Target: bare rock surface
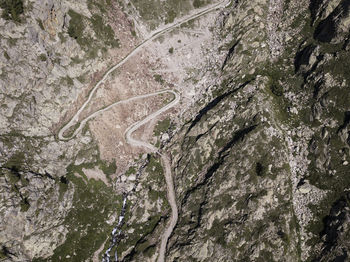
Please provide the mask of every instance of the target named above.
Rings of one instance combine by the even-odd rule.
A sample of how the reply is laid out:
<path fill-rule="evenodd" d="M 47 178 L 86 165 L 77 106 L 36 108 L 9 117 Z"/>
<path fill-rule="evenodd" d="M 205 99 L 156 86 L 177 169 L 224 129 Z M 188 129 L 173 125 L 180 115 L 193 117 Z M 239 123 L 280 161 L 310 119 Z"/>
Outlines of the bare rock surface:
<path fill-rule="evenodd" d="M 171 217 L 172 206 L 168 201 L 170 189 L 175 191 L 178 219 L 166 246 L 165 261 L 349 261 L 350 183 L 349 174 L 350 152 L 350 133 L 349 50 L 350 6 L 348 0 L 250 0 L 234 1 L 198 0 L 121 0 L 64 0 L 18 0 L 0 2 L 0 261 L 114 261 L 116 253 L 119 261 L 156 261 L 159 257 L 160 243 Z M 140 126 L 132 135 L 153 150 L 130 145 L 125 134 L 133 124 L 164 108 L 179 96 L 180 102 Z M 157 95 L 118 104 L 113 103 L 152 93 Z M 64 139 L 57 134 L 72 118 L 75 122 L 63 134 Z M 171 173 L 175 188 L 168 188 L 164 175 Z M 169 156 L 170 168 L 162 163 L 162 155 Z M 124 59 L 123 63 L 106 75 L 109 70 Z"/>

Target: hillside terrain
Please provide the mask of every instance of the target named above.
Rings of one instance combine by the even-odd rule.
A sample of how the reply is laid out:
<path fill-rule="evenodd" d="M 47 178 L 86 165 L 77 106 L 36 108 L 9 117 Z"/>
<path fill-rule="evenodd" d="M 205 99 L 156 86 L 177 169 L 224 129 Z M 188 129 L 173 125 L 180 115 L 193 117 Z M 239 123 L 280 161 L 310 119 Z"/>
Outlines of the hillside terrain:
<path fill-rule="evenodd" d="M 0 0 L 0 261 L 305 261 L 349 261 L 350 250 L 350 2 L 346 0 L 233 0 L 229 1 L 211 0 L 63 0 Z"/>

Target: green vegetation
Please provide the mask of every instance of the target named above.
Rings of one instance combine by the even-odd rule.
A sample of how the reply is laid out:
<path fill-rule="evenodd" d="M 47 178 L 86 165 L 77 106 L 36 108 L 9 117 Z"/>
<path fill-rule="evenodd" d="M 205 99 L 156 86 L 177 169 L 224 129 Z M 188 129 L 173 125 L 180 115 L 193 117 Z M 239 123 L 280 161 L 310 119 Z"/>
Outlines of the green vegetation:
<path fill-rule="evenodd" d="M 112 6 L 112 0 L 88 0 L 88 6 L 89 10 L 95 12 L 97 11 L 105 15 Z"/>
<path fill-rule="evenodd" d="M 35 19 L 37 20 L 38 24 L 41 29 L 41 30 L 45 30 L 44 27 L 42 20 L 39 18 Z"/>
<path fill-rule="evenodd" d="M 159 198 L 163 200 L 163 203 L 167 203 L 166 192 L 163 190 L 155 190 L 154 187 L 163 188 L 165 185 L 165 181 L 163 173 L 163 168 L 160 159 L 154 158 L 156 157 L 151 156 L 149 160 L 149 162 L 146 168 L 146 172 L 148 173 L 147 182 L 148 185 L 154 185 L 152 187 L 148 186 L 148 194 L 149 198 L 153 201 L 155 201 Z"/>
<path fill-rule="evenodd" d="M 205 4 L 204 1 L 200 0 L 195 0 L 193 1 L 193 5 L 196 9 L 197 8 L 201 7 Z"/>
<path fill-rule="evenodd" d="M 100 15 L 94 14 L 91 19 L 93 29 L 98 39 L 100 39 L 107 45 L 113 48 L 120 47 L 119 40 L 115 38 L 115 35 L 113 30 L 110 25 L 106 24 L 103 20 L 103 19 Z"/>
<path fill-rule="evenodd" d="M 10 60 L 10 57 L 6 51 L 3 52 L 5 58 L 8 60 Z"/>
<path fill-rule="evenodd" d="M 4 167 L 11 168 L 18 170 L 22 169 L 22 167 L 24 164 L 25 158 L 25 154 L 22 152 L 18 152 L 14 154 L 13 154 L 9 160 L 5 163 Z"/>
<path fill-rule="evenodd" d="M 77 123 L 72 126 L 62 134 L 64 135 L 62 136 L 66 137 L 70 137 L 74 134 L 75 130 L 77 130 L 79 128 L 80 124 L 80 122 Z M 68 84 L 68 82 L 64 82 L 62 83 Z"/>
<path fill-rule="evenodd" d="M 163 178 L 163 168 L 160 162 L 160 159 L 158 159 L 153 156 L 151 156 L 149 160 L 149 164 L 147 165 L 146 170 L 150 175 L 151 180 L 153 178 L 159 182 L 161 186 L 161 181 Z M 159 179 L 160 177 L 160 180 Z"/>
<path fill-rule="evenodd" d="M 13 38 L 9 37 L 7 40 L 9 45 L 11 46 L 9 47 L 13 47 L 17 44 L 18 38 Z"/>
<path fill-rule="evenodd" d="M 172 23 L 176 18 L 184 15 L 195 8 L 202 7 L 212 2 L 211 0 L 184 0 L 180 1 L 176 0 L 168 0 L 164 1 L 160 4 L 158 0 L 131 0 L 132 4 L 134 5 L 144 21 L 153 29 L 157 26 L 162 22 L 167 23 Z"/>
<path fill-rule="evenodd" d="M 23 0 L 0 0 L 0 6 L 3 10 L 2 15 L 3 18 L 7 20 L 12 20 L 18 22 L 20 22 L 20 15 L 23 14 L 24 11 Z"/>
<path fill-rule="evenodd" d="M 68 11 L 68 15 L 72 18 L 71 19 L 69 23 L 68 32 L 69 36 L 75 39 L 76 39 L 79 44 L 79 45 L 84 46 L 88 44 L 88 39 L 84 38 L 83 34 L 85 26 L 84 23 L 84 16 L 83 16 L 80 14 L 71 9 Z"/>
<path fill-rule="evenodd" d="M 226 247 L 227 246 L 226 235 L 227 234 L 225 228 L 225 222 L 221 221 L 218 221 L 216 218 L 213 223 L 211 228 L 208 230 L 207 234 L 211 236 L 216 240 L 214 241 L 224 247 Z"/>
<path fill-rule="evenodd" d="M 167 11 L 167 16 L 165 20 L 166 25 L 168 23 L 173 23 L 175 19 L 177 14 L 176 13 L 174 10 L 171 10 Z"/>
<path fill-rule="evenodd" d="M 68 13 L 71 18 L 68 29 L 68 35 L 76 40 L 79 45 L 86 51 L 88 58 L 95 58 L 98 54 L 99 49 L 105 54 L 109 48 L 116 48 L 120 47 L 119 39 L 116 38 L 114 31 L 112 28 L 104 19 L 100 14 L 96 13 L 94 6 L 98 5 L 101 14 L 107 13 L 101 11 L 101 7 L 103 10 L 104 1 L 97 2 L 93 2 L 89 1 L 89 7 L 93 15 L 90 19 L 70 9 Z M 95 34 L 95 39 L 89 34 L 89 30 L 84 29 L 90 25 Z M 65 40 L 64 35 L 59 35 L 63 43 Z"/>
<path fill-rule="evenodd" d="M 174 52 L 174 48 L 172 47 L 170 48 L 169 48 L 168 52 L 171 54 L 175 53 Z"/>
<path fill-rule="evenodd" d="M 99 165 L 100 169 L 108 176 L 109 176 L 115 173 L 117 168 L 116 163 L 117 162 L 113 161 L 109 164 L 105 163 L 106 162 L 101 161 Z"/>
<path fill-rule="evenodd" d="M 61 43 L 65 43 L 67 39 L 62 32 L 59 32 L 58 35 L 61 41 Z"/>
<path fill-rule="evenodd" d="M 4 248 L 3 246 L 1 250 L 0 248 L 0 260 L 7 258 L 6 254 L 4 250 Z"/>
<path fill-rule="evenodd" d="M 129 169 L 125 172 L 125 176 L 126 174 L 127 176 L 132 174 L 136 174 L 136 168 L 133 166 L 129 167 Z"/>
<path fill-rule="evenodd" d="M 149 246 L 146 241 L 140 241 L 140 239 L 143 239 L 153 232 L 161 219 L 161 216 L 158 214 L 149 217 L 148 221 L 141 223 L 133 224 L 132 227 L 134 229 L 133 233 L 127 235 L 127 237 L 126 241 L 122 241 L 118 244 L 117 248 L 118 254 L 120 254 L 124 251 L 133 246 L 135 246 L 135 251 L 139 252 L 140 253 L 144 253 L 149 255 L 152 254 L 152 250 L 153 249 L 149 250 Z M 124 230 L 128 229 L 127 225 L 126 223 L 123 227 L 123 231 Z"/>
<path fill-rule="evenodd" d="M 9 169 L 5 169 L 0 172 L 0 175 L 4 175 L 8 184 L 10 187 L 11 191 L 15 193 L 20 199 L 19 206 L 20 204 L 20 210 L 21 212 L 25 212 L 30 208 L 30 204 L 27 197 L 22 193 L 20 189 L 27 186 L 29 182 L 28 181 L 19 171 L 21 172 L 24 159 L 24 154 L 22 153 L 17 153 L 11 157 L 7 163 L 5 163 L 4 167 Z"/>
<path fill-rule="evenodd" d="M 100 247 L 112 230 L 113 226 L 107 224 L 106 220 L 111 213 L 120 212 L 122 200 L 122 196 L 116 196 L 112 188 L 107 186 L 101 181 L 81 179 L 74 175 L 75 171 L 84 177 L 83 168 L 91 167 L 95 165 L 94 163 L 77 166 L 71 165 L 67 168 L 67 179 L 69 183 L 73 183 L 75 188 L 73 203 L 74 208 L 69 213 L 65 219 L 64 223 L 68 228 L 69 232 L 67 236 L 67 240 L 60 246 L 55 249 L 52 258 L 53 261 L 58 261 L 60 257 L 71 256 L 72 261 L 83 261 L 90 259 L 92 254 Z"/>
<path fill-rule="evenodd" d="M 169 118 L 166 118 L 166 119 L 159 121 L 158 122 L 156 126 L 155 125 L 154 134 L 155 136 L 159 136 L 160 134 L 165 132 L 170 128 L 170 124 L 171 122 Z"/>
<path fill-rule="evenodd" d="M 47 56 L 46 55 L 42 53 L 42 54 L 39 55 L 39 60 L 45 62 L 43 61 L 47 61 Z"/>
<path fill-rule="evenodd" d="M 344 196 L 344 192 L 350 185 L 349 175 L 347 166 L 343 166 L 343 156 L 348 154 L 344 154 L 348 147 L 347 143 L 341 139 L 338 128 L 345 122 L 344 115 L 348 108 L 350 98 L 348 85 L 350 82 L 349 60 L 350 56 L 344 48 L 344 41 L 337 44 L 327 43 L 321 43 L 314 39 L 315 24 L 317 27 L 317 21 L 313 25 L 309 13 L 301 13 L 294 21 L 291 28 L 302 28 L 301 34 L 302 38 L 302 46 L 300 46 L 301 39 L 297 39 L 284 51 L 289 62 L 291 65 L 299 46 L 299 51 L 310 45 L 319 47 L 317 57 L 322 62 L 312 67 L 307 63 L 308 68 L 297 73 L 286 70 L 288 63 L 279 61 L 279 68 L 282 68 L 279 79 L 288 84 L 282 86 L 291 88 L 296 93 L 304 92 L 305 97 L 311 97 L 306 100 L 306 104 L 296 120 L 292 122 L 299 125 L 303 124 L 314 129 L 314 133 L 311 144 L 315 145 L 316 151 L 310 150 L 308 157 L 311 162 L 308 168 L 305 179 L 309 180 L 310 184 L 327 191 L 327 195 L 322 199 L 320 203 L 308 205 L 314 217 L 306 229 L 315 235 L 307 244 L 312 247 L 325 241 L 320 237 L 320 233 L 325 230 L 324 220 L 329 214 L 333 204 L 342 197 Z M 326 78 L 321 79 L 317 84 L 315 78 L 328 72 L 337 84 L 330 86 L 322 81 L 327 82 Z M 330 119 L 338 124 L 334 127 L 327 127 L 328 136 L 326 139 L 322 138 L 322 127 L 329 125 L 325 123 L 326 119 Z M 281 91 L 271 78 L 270 85 L 271 92 L 278 99 L 283 102 L 278 95 Z M 320 105 L 322 106 L 318 110 L 319 120 L 315 119 L 313 110 Z M 346 81 L 345 87 L 340 85 L 344 80 Z M 331 173 L 332 169 L 336 171 L 336 174 Z M 301 253 L 299 242 L 298 252 Z M 322 152 L 328 152 L 324 156 Z M 288 106 L 287 102 L 283 105 Z M 322 97 L 319 96 L 324 93 Z"/>
<path fill-rule="evenodd" d="M 161 84 L 165 84 L 163 83 L 165 82 L 161 75 L 157 74 L 154 74 L 156 75 L 153 75 L 154 79 Z"/>
<path fill-rule="evenodd" d="M 135 230 L 131 233 L 127 233 L 125 236 L 117 246 L 118 255 L 131 247 L 134 247 L 133 255 L 137 257 L 137 254 L 141 254 L 149 257 L 155 253 L 154 242 L 150 240 L 155 237 L 153 233 L 162 220 L 161 214 L 160 214 L 156 204 L 153 208 L 143 207 L 143 205 L 137 204 L 131 212 L 131 206 L 127 206 L 125 221 L 130 221 L 130 217 L 134 215 L 137 217 L 143 218 L 148 213 L 147 221 L 140 223 L 137 219 L 131 224 L 127 222 L 124 224 L 122 229 L 125 233 L 129 227 Z M 169 205 L 167 201 L 165 188 L 166 186 L 165 180 L 163 174 L 163 169 L 159 158 L 153 156 L 149 156 L 149 162 L 146 168 L 147 175 L 141 181 L 142 188 L 145 189 L 148 194 L 148 202 L 155 203 L 160 200 L 162 204 L 161 210 L 164 212 L 169 209 Z M 126 174 L 136 173 L 135 167 L 130 167 Z M 136 196 L 140 196 L 138 192 L 136 192 Z M 145 208 L 147 208 L 147 212 L 145 212 Z"/>
<path fill-rule="evenodd" d="M 20 208 L 21 212 L 26 212 L 30 207 L 30 205 L 26 197 L 22 198 L 22 199 L 20 203 Z"/>
<path fill-rule="evenodd" d="M 79 76 L 78 75 L 77 79 L 79 82 L 84 83 L 86 82 L 86 74 L 84 74 Z M 86 123 L 83 129 L 83 133 L 84 135 L 84 130 L 85 128 L 85 133 L 86 131 L 85 127 L 86 128 L 88 128 L 88 127 L 87 123 Z"/>
<path fill-rule="evenodd" d="M 339 52 L 338 52 L 337 56 L 329 61 L 322 69 L 323 72 L 331 72 L 335 78 L 341 81 L 341 80 L 345 79 L 347 82 L 347 84 L 350 84 L 350 55 L 348 51 L 343 50 Z"/>
<path fill-rule="evenodd" d="M 67 76 L 63 78 L 63 81 L 69 86 L 73 86 L 74 84 L 74 82 L 72 78 L 68 76 Z M 77 127 L 78 129 L 78 126 L 75 128 L 74 126 L 74 131 Z"/>
<path fill-rule="evenodd" d="M 61 177 L 59 181 L 58 180 L 59 190 L 59 200 L 62 200 L 65 193 L 68 189 L 68 183 L 69 183 L 66 177 Z"/>
<path fill-rule="evenodd" d="M 176 0 L 166 0 L 160 4 L 159 1 L 153 0 L 130 0 L 135 7 L 139 13 L 142 19 L 149 25 L 151 29 L 155 29 L 161 22 L 168 23 L 172 23 L 176 17 L 181 16 L 186 13 L 190 10 L 193 9 L 192 4 L 192 0 L 184 0 L 180 1 Z"/>

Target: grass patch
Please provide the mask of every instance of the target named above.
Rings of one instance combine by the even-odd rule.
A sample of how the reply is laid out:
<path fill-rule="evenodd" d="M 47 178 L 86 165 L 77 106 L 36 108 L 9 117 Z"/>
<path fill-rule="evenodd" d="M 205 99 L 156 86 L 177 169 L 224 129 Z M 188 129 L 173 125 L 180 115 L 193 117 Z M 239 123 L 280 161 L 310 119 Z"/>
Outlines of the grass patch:
<path fill-rule="evenodd" d="M 18 39 L 19 38 L 13 38 L 9 37 L 7 40 L 10 47 L 12 47 L 16 46 Z"/>
<path fill-rule="evenodd" d="M 76 40 L 80 46 L 84 47 L 91 41 L 87 41 L 87 39 L 83 35 L 85 27 L 84 20 L 85 22 L 85 17 L 71 9 L 68 12 L 68 14 L 71 18 L 68 29 L 68 35 Z"/>
<path fill-rule="evenodd" d="M 160 177 L 158 176 L 163 175 L 163 169 L 161 164 L 160 159 L 158 159 L 153 156 L 151 156 L 149 160 L 149 162 L 146 168 L 146 172 L 150 173 L 152 175 L 149 177 Z"/>
<path fill-rule="evenodd" d="M 5 58 L 8 60 L 10 60 L 10 57 L 6 51 L 3 52 Z"/>
<path fill-rule="evenodd" d="M 132 233 L 127 235 L 127 238 L 120 242 L 117 247 L 118 254 L 120 254 L 124 251 L 133 246 L 135 246 L 135 251 L 138 252 L 142 253 L 147 251 L 148 247 L 149 246 L 141 243 L 145 243 L 145 241 L 139 241 L 139 240 L 144 238 L 148 235 L 152 233 L 157 226 L 161 218 L 161 216 L 157 214 L 158 215 L 150 216 L 148 220 L 149 221 L 147 221 L 143 223 L 133 224 L 132 227 L 135 231 Z M 124 224 L 122 230 L 127 230 L 127 224 Z"/>
<path fill-rule="evenodd" d="M 162 133 L 166 132 L 170 127 L 171 122 L 169 118 L 166 118 L 166 119 L 159 121 L 158 122 L 156 126 L 155 125 L 154 134 L 155 136 L 159 136 Z"/>
<path fill-rule="evenodd" d="M 161 84 L 164 84 L 165 82 L 161 75 L 157 74 L 153 75 L 153 76 L 155 80 L 156 81 Z"/>
<path fill-rule="evenodd" d="M 22 152 L 18 152 L 14 154 L 13 154 L 9 160 L 4 164 L 4 167 L 13 169 L 18 170 L 22 169 L 23 164 L 24 166 L 25 154 Z"/>
<path fill-rule="evenodd" d="M 46 55 L 42 53 L 42 54 L 39 55 L 38 58 L 41 62 L 42 60 L 42 62 L 47 61 L 47 56 Z"/>
<path fill-rule="evenodd" d="M 20 208 L 21 212 L 25 212 L 29 210 L 28 209 L 30 208 L 30 205 L 27 198 L 25 196 L 20 202 Z"/>
<path fill-rule="evenodd" d="M 199 8 L 205 5 L 205 1 L 199 0 L 195 0 L 193 1 L 193 5 L 195 8 Z"/>
<path fill-rule="evenodd" d="M 0 0 L 0 6 L 3 10 L 2 15 L 3 18 L 7 20 L 12 20 L 18 22 L 20 22 L 21 21 L 20 16 L 24 13 L 24 9 L 23 0 Z"/>
<path fill-rule="evenodd" d="M 101 15 L 94 13 L 90 19 L 70 9 L 68 13 L 71 18 L 68 29 L 68 35 L 76 40 L 77 42 L 82 48 L 86 53 L 87 58 L 90 59 L 96 58 L 100 49 L 103 54 L 107 52 L 108 48 L 115 48 L 120 47 L 120 41 L 115 36 L 115 34 L 111 26 L 105 21 Z M 84 29 L 90 25 L 95 34 L 94 40 L 92 36 Z M 63 43 L 64 38 L 63 35 L 59 37 Z M 100 3 L 94 2 L 96 4 L 100 5 Z M 90 10 L 92 7 L 90 5 Z"/>
<path fill-rule="evenodd" d="M 54 254 L 51 259 L 57 261 L 64 259 L 69 255 L 71 261 L 83 261 L 91 259 L 93 254 L 102 244 L 110 233 L 113 227 L 107 224 L 106 220 L 111 213 L 120 212 L 122 200 L 122 196 L 117 196 L 111 187 L 106 186 L 102 181 L 91 180 L 85 181 L 81 178 L 76 177 L 73 173 L 77 172 L 83 175 L 82 170 L 83 167 L 90 167 L 95 164 L 77 166 L 71 165 L 67 168 L 67 179 L 74 184 L 75 191 L 73 201 L 73 207 L 65 219 L 64 223 L 68 228 L 69 232 L 67 236 L 67 240 L 60 246 L 54 250 Z"/>
<path fill-rule="evenodd" d="M 38 24 L 41 29 L 41 30 L 45 30 L 43 24 L 42 20 L 39 18 L 35 19 L 37 20 Z"/>
<path fill-rule="evenodd" d="M 106 24 L 101 16 L 97 14 L 94 14 L 91 19 L 92 27 L 98 39 L 101 39 L 104 43 L 104 44 L 109 46 L 113 48 L 120 47 L 120 45 L 119 41 L 115 36 L 114 32 L 110 25 Z"/>
<path fill-rule="evenodd" d="M 109 176 L 115 173 L 117 168 L 115 161 L 113 161 L 110 163 L 109 164 L 103 161 L 101 161 L 99 165 L 100 169 L 108 176 Z"/>
<path fill-rule="evenodd" d="M 167 23 L 171 23 L 178 17 L 182 16 L 187 13 L 189 10 L 193 9 L 192 0 L 184 0 L 180 1 L 176 0 L 166 0 L 161 3 L 155 0 L 130 0 L 135 7 L 139 13 L 142 19 L 149 25 L 152 30 L 156 28 L 161 22 Z"/>
<path fill-rule="evenodd" d="M 125 172 L 125 176 L 126 174 L 127 176 L 132 174 L 136 174 L 136 168 L 133 166 L 129 167 L 129 169 Z"/>

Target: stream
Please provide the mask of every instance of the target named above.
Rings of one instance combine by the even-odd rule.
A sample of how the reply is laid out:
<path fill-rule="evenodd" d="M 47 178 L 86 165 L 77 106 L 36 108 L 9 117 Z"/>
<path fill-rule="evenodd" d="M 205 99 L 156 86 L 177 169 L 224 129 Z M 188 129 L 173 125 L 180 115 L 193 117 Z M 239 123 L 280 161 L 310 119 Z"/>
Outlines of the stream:
<path fill-rule="evenodd" d="M 122 229 L 121 229 L 124 223 L 125 214 L 126 212 L 126 208 L 127 198 L 128 194 L 124 194 L 123 197 L 123 202 L 121 211 L 119 216 L 118 223 L 113 229 L 111 235 L 111 242 L 109 248 L 108 248 L 103 256 L 102 262 L 110 262 L 111 255 L 110 254 L 110 253 L 114 246 L 115 247 L 122 233 Z M 117 249 L 114 254 L 115 260 L 116 261 L 118 261 L 118 258 Z"/>

